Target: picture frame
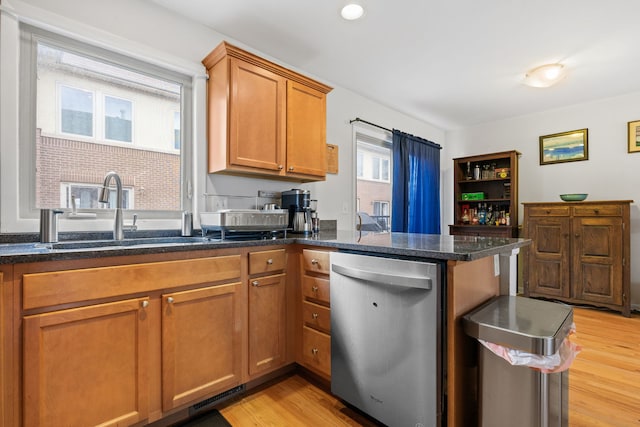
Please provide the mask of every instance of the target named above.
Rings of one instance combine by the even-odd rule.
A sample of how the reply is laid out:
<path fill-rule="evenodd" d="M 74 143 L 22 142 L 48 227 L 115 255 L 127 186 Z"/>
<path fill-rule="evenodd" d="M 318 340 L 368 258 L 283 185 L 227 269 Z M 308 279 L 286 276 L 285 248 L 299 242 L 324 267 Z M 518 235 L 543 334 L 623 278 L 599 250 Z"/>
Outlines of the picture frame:
<path fill-rule="evenodd" d="M 539 136 L 540 152 L 540 165 L 570 162 L 588 160 L 588 128 L 547 135 Z"/>
<path fill-rule="evenodd" d="M 635 120 L 637 121 L 632 121 L 628 122 L 628 152 L 631 153 L 636 152 L 640 152 L 640 120 Z"/>

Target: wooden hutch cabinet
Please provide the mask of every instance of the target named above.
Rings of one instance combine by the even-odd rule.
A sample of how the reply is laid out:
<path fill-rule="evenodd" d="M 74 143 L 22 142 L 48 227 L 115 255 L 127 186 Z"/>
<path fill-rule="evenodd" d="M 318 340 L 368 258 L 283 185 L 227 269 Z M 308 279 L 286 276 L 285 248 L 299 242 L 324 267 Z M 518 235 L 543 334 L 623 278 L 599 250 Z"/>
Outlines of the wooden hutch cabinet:
<path fill-rule="evenodd" d="M 620 311 L 626 316 L 630 316 L 630 206 L 631 200 L 613 201 L 538 203 L 524 203 L 524 235 L 532 240 L 532 245 L 524 249 L 523 287 L 525 296 L 551 298 L 567 302 L 601 306 Z"/>
<path fill-rule="evenodd" d="M 326 94 L 331 91 L 330 87 L 222 41 L 203 61 L 208 73 L 208 173 L 220 172 L 247 175 L 257 175 L 303 181 L 313 181 L 324 180 L 326 171 Z"/>
<path fill-rule="evenodd" d="M 495 153 L 463 157 L 454 159 L 454 224 L 449 226 L 450 235 L 486 236 L 499 237 L 518 237 L 518 157 L 520 153 L 515 150 Z"/>

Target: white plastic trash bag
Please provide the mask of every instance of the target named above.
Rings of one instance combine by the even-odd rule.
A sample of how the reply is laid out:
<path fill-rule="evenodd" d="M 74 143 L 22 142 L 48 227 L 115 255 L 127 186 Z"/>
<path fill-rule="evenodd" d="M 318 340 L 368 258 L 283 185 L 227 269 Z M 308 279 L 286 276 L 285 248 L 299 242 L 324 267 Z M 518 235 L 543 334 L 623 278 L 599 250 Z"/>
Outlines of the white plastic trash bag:
<path fill-rule="evenodd" d="M 581 351 L 581 347 L 570 341 L 567 336 L 560 346 L 557 352 L 552 355 L 546 356 L 534 354 L 515 349 L 508 348 L 500 345 L 482 340 L 477 340 L 483 345 L 492 352 L 514 366 L 527 366 L 538 370 L 543 373 L 553 373 L 565 371 L 570 367 L 577 354 Z M 572 325 L 570 334 L 575 332 L 575 325 Z"/>

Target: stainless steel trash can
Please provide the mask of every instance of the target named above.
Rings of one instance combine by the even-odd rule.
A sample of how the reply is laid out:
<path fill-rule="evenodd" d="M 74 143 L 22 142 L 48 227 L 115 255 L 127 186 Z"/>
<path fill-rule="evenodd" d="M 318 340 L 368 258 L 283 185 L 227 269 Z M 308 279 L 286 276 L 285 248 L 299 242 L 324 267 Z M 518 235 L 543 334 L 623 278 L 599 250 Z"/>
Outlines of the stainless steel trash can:
<path fill-rule="evenodd" d="M 513 366 L 478 342 L 479 387 L 478 391 L 479 409 L 479 426 L 490 427 L 566 427 L 568 423 L 568 371 L 547 374 L 526 366 Z M 573 321 L 573 311 L 571 307 L 562 304 L 514 296 L 499 296 L 482 305 L 463 317 L 464 329 L 469 336 L 505 347 L 543 356 L 554 355 L 568 335 Z"/>

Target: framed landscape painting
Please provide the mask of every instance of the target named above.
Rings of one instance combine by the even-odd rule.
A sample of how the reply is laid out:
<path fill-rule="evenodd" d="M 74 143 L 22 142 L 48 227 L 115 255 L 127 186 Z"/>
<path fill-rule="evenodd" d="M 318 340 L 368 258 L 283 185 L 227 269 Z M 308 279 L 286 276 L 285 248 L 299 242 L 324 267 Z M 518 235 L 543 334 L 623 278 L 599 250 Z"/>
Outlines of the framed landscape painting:
<path fill-rule="evenodd" d="M 640 152 L 640 120 L 628 122 L 628 153 L 636 152 Z"/>
<path fill-rule="evenodd" d="M 588 160 L 588 129 L 580 129 L 571 131 L 542 136 L 539 137 L 540 147 L 540 164 L 543 165 L 557 163 Z"/>

